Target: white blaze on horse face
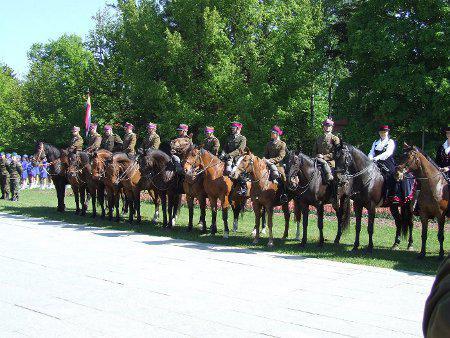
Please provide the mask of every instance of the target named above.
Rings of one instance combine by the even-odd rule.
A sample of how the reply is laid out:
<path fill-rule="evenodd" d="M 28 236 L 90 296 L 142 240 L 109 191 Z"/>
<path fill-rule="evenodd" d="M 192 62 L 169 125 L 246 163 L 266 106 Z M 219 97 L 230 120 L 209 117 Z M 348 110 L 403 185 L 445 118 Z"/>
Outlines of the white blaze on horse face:
<path fill-rule="evenodd" d="M 232 170 L 231 173 L 232 174 L 234 175 L 235 174 L 237 169 L 242 161 L 244 157 L 245 156 L 241 156 L 236 163 L 236 164 Z"/>

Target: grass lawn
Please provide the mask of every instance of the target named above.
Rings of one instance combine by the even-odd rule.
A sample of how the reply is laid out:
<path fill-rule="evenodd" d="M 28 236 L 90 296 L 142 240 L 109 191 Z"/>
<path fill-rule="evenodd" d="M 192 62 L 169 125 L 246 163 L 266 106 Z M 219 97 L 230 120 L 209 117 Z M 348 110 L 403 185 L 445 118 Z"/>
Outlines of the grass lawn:
<path fill-rule="evenodd" d="M 318 233 L 315 217 L 311 217 L 308 229 L 308 245 L 304 248 L 300 248 L 295 238 L 296 226 L 292 219 L 288 238 L 285 242 L 280 239 L 284 230 L 284 220 L 282 215 L 276 215 L 274 221 L 275 247 L 270 249 L 266 247 L 267 241 L 267 235 L 263 235 L 259 245 L 253 245 L 251 235 L 254 223 L 254 217 L 252 212 L 246 212 L 240 222 L 237 234 L 230 234 L 230 238 L 226 239 L 222 238 L 223 227 L 220 215 L 218 217 L 218 225 L 219 235 L 213 236 L 208 234 L 202 235 L 197 227 L 190 233 L 186 232 L 188 213 L 187 208 L 183 207 L 177 222 L 177 226 L 170 231 L 161 228 L 161 223 L 155 226 L 151 225 L 149 220 L 153 214 L 154 207 L 147 202 L 143 202 L 141 209 L 143 218 L 143 223 L 131 225 L 124 221 L 120 223 L 114 223 L 98 218 L 94 220 L 90 216 L 82 217 L 74 214 L 74 196 L 66 196 L 66 203 L 67 211 L 63 214 L 56 212 L 56 196 L 54 191 L 27 190 L 20 193 L 20 202 L 13 202 L 0 200 L 0 211 L 10 213 L 63 221 L 71 223 L 89 225 L 113 229 L 130 230 L 156 236 L 164 236 L 193 241 L 250 248 L 256 250 L 267 250 L 290 254 L 327 259 L 337 261 L 431 274 L 435 274 L 440 263 L 437 257 L 439 248 L 436 229 L 428 230 L 427 257 L 421 261 L 416 258 L 420 245 L 420 229 L 414 229 L 414 246 L 417 251 L 412 252 L 406 251 L 407 240 L 403 240 L 398 251 L 390 250 L 395 234 L 395 228 L 385 225 L 375 225 L 374 240 L 375 247 L 372 254 L 364 254 L 363 250 L 357 254 L 350 253 L 354 239 L 354 218 L 349 231 L 343 235 L 339 246 L 335 246 L 333 242 L 338 224 L 334 221 L 325 221 L 324 228 L 324 234 L 326 242 L 323 248 L 317 247 Z M 363 247 L 368 243 L 367 228 L 367 220 L 364 219 L 361 234 L 361 243 Z M 195 209 L 194 222 L 198 221 L 199 211 Z M 229 213 L 229 224 L 232 229 L 232 213 Z M 207 216 L 208 228 L 211 217 L 209 211 Z M 447 237 L 444 244 L 445 250 L 449 246 Z"/>

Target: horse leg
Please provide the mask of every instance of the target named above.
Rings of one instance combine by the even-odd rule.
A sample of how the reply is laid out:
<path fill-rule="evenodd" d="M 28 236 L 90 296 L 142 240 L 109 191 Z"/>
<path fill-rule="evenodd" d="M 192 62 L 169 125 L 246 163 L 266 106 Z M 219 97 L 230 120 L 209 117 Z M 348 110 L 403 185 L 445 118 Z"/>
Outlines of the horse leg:
<path fill-rule="evenodd" d="M 305 247 L 307 242 L 307 230 L 309 218 L 309 205 L 304 205 L 302 208 L 302 213 L 303 221 L 302 219 L 303 228 L 302 241 L 301 239 L 300 247 Z"/>
<path fill-rule="evenodd" d="M 319 247 L 323 247 L 324 243 L 323 226 L 324 212 L 324 208 L 323 204 L 322 204 L 317 207 L 317 223 L 319 231 L 319 241 L 318 245 Z"/>
<path fill-rule="evenodd" d="M 419 259 L 424 258 L 426 254 L 426 246 L 427 236 L 428 224 L 428 220 L 427 216 L 421 213 L 420 215 L 422 226 L 422 230 L 421 239 L 422 241 L 421 246 L 421 250 L 418 256 Z"/>
<path fill-rule="evenodd" d="M 282 209 L 284 214 L 285 226 L 284 233 L 282 239 L 287 239 L 289 235 L 289 227 L 290 215 L 289 206 L 286 202 L 282 205 Z"/>
<path fill-rule="evenodd" d="M 368 253 L 372 253 L 373 249 L 373 234 L 374 230 L 375 212 L 375 207 L 374 207 L 370 209 L 368 213 L 368 228 L 369 242 L 368 246 L 366 250 Z"/>
<path fill-rule="evenodd" d="M 261 205 L 257 203 L 253 203 L 253 208 L 255 215 L 255 224 L 254 239 L 253 244 L 258 244 L 260 235 L 259 231 L 261 219 L 262 218 Z"/>
<path fill-rule="evenodd" d="M 397 250 L 401 241 L 400 239 L 402 222 L 401 216 L 398 210 L 398 209 L 397 205 L 391 205 L 390 208 L 391 213 L 395 221 L 396 229 L 396 233 L 394 243 L 392 247 L 393 250 Z"/>
<path fill-rule="evenodd" d="M 74 195 L 76 207 L 76 211 L 75 212 L 77 215 L 80 214 L 80 208 L 79 203 L 80 205 L 79 196 L 79 192 L 77 187 L 72 187 L 72 188 Z"/>
<path fill-rule="evenodd" d="M 102 185 L 99 186 L 98 195 L 97 193 L 99 203 L 102 211 L 101 212 L 101 218 L 104 219 L 105 217 L 105 193 L 104 186 Z"/>
<path fill-rule="evenodd" d="M 108 217 L 109 221 L 112 221 L 113 217 L 114 206 L 115 204 L 114 193 L 113 191 L 109 191 L 108 194 L 107 199 L 108 197 Z"/>
<path fill-rule="evenodd" d="M 207 232 L 206 219 L 206 196 L 202 196 L 199 200 L 200 208 L 200 222 L 202 225 L 202 233 L 206 233 Z"/>
<path fill-rule="evenodd" d="M 167 226 L 167 196 L 165 192 L 162 192 L 161 195 L 161 201 L 163 216 L 163 228 L 166 228 Z"/>
<path fill-rule="evenodd" d="M 128 222 L 131 224 L 133 221 L 135 211 L 134 204 L 135 197 L 132 191 L 130 191 L 127 195 L 128 202 L 129 206 L 129 213 Z"/>
<path fill-rule="evenodd" d="M 211 234 L 214 235 L 216 234 L 217 230 L 217 198 L 210 198 L 210 204 L 212 216 L 211 229 Z"/>
<path fill-rule="evenodd" d="M 236 205 L 232 206 L 233 214 L 233 233 L 236 233 L 238 229 L 239 213 L 240 215 L 241 209 L 241 204 L 234 204 Z"/>
<path fill-rule="evenodd" d="M 222 218 L 224 225 L 224 232 L 223 236 L 224 238 L 228 238 L 229 236 L 228 217 L 228 207 L 222 207 Z"/>
<path fill-rule="evenodd" d="M 81 206 L 82 210 L 81 211 L 81 216 L 85 216 L 86 215 L 87 207 L 87 203 L 86 188 L 82 186 L 80 190 Z"/>
<path fill-rule="evenodd" d="M 115 222 L 120 222 L 119 204 L 120 197 L 121 197 L 119 192 L 118 192 L 114 194 L 114 198 L 115 216 Z"/>
<path fill-rule="evenodd" d="M 300 204 L 296 199 L 294 202 L 294 210 L 296 225 L 296 236 L 295 238 L 298 242 L 300 239 L 300 225 L 302 212 Z"/>
<path fill-rule="evenodd" d="M 136 212 L 136 219 L 137 223 L 141 223 L 142 219 L 141 216 L 140 195 L 140 191 L 137 187 L 136 190 L 134 194 L 134 208 Z"/>
<path fill-rule="evenodd" d="M 408 251 L 412 251 L 414 250 L 413 245 L 413 204 L 412 202 L 408 202 L 404 209 L 404 220 L 403 220 L 408 226 L 409 236 L 407 249 Z"/>
<path fill-rule="evenodd" d="M 176 202 L 175 201 L 176 196 L 173 195 L 169 193 L 168 196 L 168 214 L 169 220 L 168 225 L 168 229 L 171 229 L 175 223 L 175 214 L 176 214 L 174 206 Z"/>
<path fill-rule="evenodd" d="M 92 218 L 96 218 L 96 211 L 97 195 L 95 187 L 94 189 L 92 189 L 91 195 L 92 201 L 91 199 L 92 205 Z"/>
<path fill-rule="evenodd" d="M 266 234 L 266 223 L 267 225 L 266 218 L 267 214 L 266 209 L 265 207 L 262 207 L 261 220 L 261 232 L 262 234 Z"/>
<path fill-rule="evenodd" d="M 444 234 L 445 218 L 446 218 L 445 214 L 442 214 L 441 218 L 438 221 L 438 238 L 440 247 L 439 254 L 439 259 L 443 259 L 444 257 L 444 251 L 443 246 L 444 238 Z"/>
<path fill-rule="evenodd" d="M 361 222 L 362 214 L 362 207 L 356 204 L 354 204 L 355 220 L 356 224 L 355 229 L 355 238 L 354 245 L 352 249 L 353 252 L 357 252 L 359 247 L 360 241 Z"/>
<path fill-rule="evenodd" d="M 274 243 L 273 242 L 273 234 L 272 230 L 273 226 L 273 207 L 270 207 L 266 209 L 267 211 L 267 217 L 269 232 L 269 236 L 268 247 L 273 247 Z"/>
<path fill-rule="evenodd" d="M 188 228 L 187 230 L 188 232 L 192 231 L 193 227 L 193 223 L 194 205 L 194 200 L 193 196 L 189 196 L 191 195 L 185 197 L 187 197 L 188 210 L 189 214 Z"/>

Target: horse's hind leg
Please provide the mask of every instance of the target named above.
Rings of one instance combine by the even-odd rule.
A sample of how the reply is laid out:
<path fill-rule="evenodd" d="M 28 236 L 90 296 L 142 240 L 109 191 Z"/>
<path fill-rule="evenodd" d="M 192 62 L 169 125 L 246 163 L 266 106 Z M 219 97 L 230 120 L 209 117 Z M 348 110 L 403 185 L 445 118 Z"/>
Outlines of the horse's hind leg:
<path fill-rule="evenodd" d="M 80 209 L 79 192 L 78 188 L 73 188 L 74 197 L 75 199 L 76 209 L 75 213 L 78 214 L 80 214 Z"/>
<path fill-rule="evenodd" d="M 307 231 L 309 216 L 309 205 L 305 205 L 302 207 L 303 225 L 303 232 L 302 239 L 300 245 L 300 247 L 305 247 L 307 242 Z"/>
<path fill-rule="evenodd" d="M 261 219 L 262 217 L 261 206 L 257 203 L 253 203 L 253 208 L 255 216 L 255 224 L 254 239 L 253 244 L 258 244 L 260 235 L 259 231 Z"/>
<path fill-rule="evenodd" d="M 422 243 L 421 244 L 421 250 L 418 256 L 419 259 L 424 258 L 426 254 L 426 245 L 427 237 L 428 223 L 428 219 L 426 215 L 422 214 L 420 215 L 422 226 L 422 230 L 421 239 Z"/>
<path fill-rule="evenodd" d="M 319 247 L 323 247 L 324 243 L 323 226 L 324 214 L 324 207 L 322 203 L 321 205 L 317 207 L 317 223 L 319 231 L 319 241 L 318 245 Z"/>
<path fill-rule="evenodd" d="M 408 227 L 407 231 L 409 232 L 408 244 L 407 248 L 408 252 L 413 250 L 413 202 L 408 202 L 407 204 L 402 207 L 402 222 Z"/>
<path fill-rule="evenodd" d="M 396 229 L 396 233 L 393 246 L 392 247 L 393 251 L 394 250 L 398 249 L 398 247 L 401 241 L 400 238 L 401 234 L 402 218 L 398 210 L 398 209 L 397 205 L 391 205 L 390 208 L 391 213 L 395 221 Z"/>
<path fill-rule="evenodd" d="M 92 218 L 96 218 L 96 210 L 97 196 L 96 189 L 93 189 L 91 193 L 92 213 Z"/>
<path fill-rule="evenodd" d="M 438 221 L 438 238 L 440 247 L 439 254 L 439 259 L 443 259 L 444 257 L 444 248 L 443 250 L 444 235 L 445 217 L 446 217 L 444 213 Z"/>
<path fill-rule="evenodd" d="M 80 191 L 81 203 L 82 210 L 81 211 L 81 216 L 85 216 L 86 215 L 87 207 L 87 196 L 86 192 L 87 192 L 85 187 L 81 187 Z"/>
<path fill-rule="evenodd" d="M 288 203 L 286 203 L 282 205 L 282 209 L 284 214 L 285 226 L 284 233 L 282 239 L 287 239 L 289 234 L 289 228 L 290 214 L 289 207 Z"/>
<path fill-rule="evenodd" d="M 228 238 L 229 236 L 228 217 L 228 207 L 222 207 L 222 218 L 224 225 L 224 232 L 223 236 L 224 238 Z"/>
<path fill-rule="evenodd" d="M 187 231 L 189 232 L 192 231 L 193 227 L 193 223 L 194 207 L 194 200 L 193 196 L 189 195 L 185 196 L 187 197 L 188 210 L 189 214 L 188 227 Z"/>
<path fill-rule="evenodd" d="M 210 198 L 210 204 L 212 216 L 211 229 L 211 234 L 214 235 L 216 234 L 217 230 L 217 198 Z"/>
<path fill-rule="evenodd" d="M 362 208 L 359 204 L 358 206 L 355 202 L 354 206 L 355 218 L 356 225 L 355 228 L 355 238 L 354 245 L 352 249 L 353 253 L 354 252 L 358 251 L 360 243 L 361 220 L 362 216 Z"/>
<path fill-rule="evenodd" d="M 268 223 L 269 235 L 268 247 L 273 247 L 274 244 L 273 239 L 273 230 L 272 232 L 273 226 L 273 207 L 269 207 L 268 209 L 267 207 L 267 219 Z"/>
<path fill-rule="evenodd" d="M 233 233 L 236 233 L 238 229 L 239 217 L 239 215 L 241 211 L 241 204 L 239 203 L 233 203 L 232 207 L 233 213 Z"/>
<path fill-rule="evenodd" d="M 202 196 L 199 198 L 200 212 L 200 222 L 202 226 L 202 233 L 206 233 L 207 232 L 206 219 L 206 196 Z"/>
<path fill-rule="evenodd" d="M 167 196 L 165 192 L 162 192 L 160 196 L 161 197 L 161 201 L 163 216 L 163 228 L 166 228 L 167 226 Z"/>
<path fill-rule="evenodd" d="M 105 191 L 103 186 L 100 186 L 98 190 L 97 196 L 101 209 L 101 217 L 102 219 L 105 218 Z"/>
<path fill-rule="evenodd" d="M 367 248 L 367 252 L 370 253 L 373 251 L 373 234 L 374 230 L 375 212 L 375 207 L 373 207 L 368 213 L 368 227 L 369 243 Z"/>
<path fill-rule="evenodd" d="M 302 213 L 302 211 L 300 203 L 296 200 L 294 202 L 294 212 L 296 224 L 296 236 L 295 238 L 298 242 L 300 239 L 300 225 Z"/>

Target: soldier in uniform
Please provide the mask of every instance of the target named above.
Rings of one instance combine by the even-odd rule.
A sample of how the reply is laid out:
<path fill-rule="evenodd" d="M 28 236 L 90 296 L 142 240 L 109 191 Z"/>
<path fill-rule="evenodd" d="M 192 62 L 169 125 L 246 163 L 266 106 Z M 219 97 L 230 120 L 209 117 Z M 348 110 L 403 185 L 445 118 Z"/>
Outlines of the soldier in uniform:
<path fill-rule="evenodd" d="M 71 143 L 67 150 L 70 152 L 74 152 L 73 151 L 77 152 L 82 150 L 83 144 L 83 138 L 80 136 L 79 131 L 80 133 L 80 129 L 78 126 L 74 126 L 72 129 L 72 138 Z"/>
<path fill-rule="evenodd" d="M 231 123 L 231 134 L 228 138 L 221 155 L 221 158 L 226 161 L 226 171 L 224 174 L 228 175 L 232 170 L 233 165 L 235 160 L 238 159 L 241 153 L 246 147 L 246 136 L 241 135 L 242 123 L 235 121 Z"/>
<path fill-rule="evenodd" d="M 5 200 L 9 199 L 9 190 L 10 192 L 9 185 L 9 179 L 8 164 L 5 153 L 2 152 L 0 155 L 0 166 L 1 182 L 0 180 L 2 194 L 1 199 L 5 199 Z"/>
<path fill-rule="evenodd" d="M 129 158 L 133 160 L 135 159 L 135 154 L 136 154 L 135 150 L 137 138 L 136 134 L 133 132 L 134 126 L 134 125 L 128 122 L 126 122 L 124 126 L 125 132 L 123 140 L 123 152 L 126 153 Z"/>
<path fill-rule="evenodd" d="M 12 156 L 11 161 L 8 166 L 8 170 L 10 177 L 10 181 L 11 201 L 18 201 L 19 193 L 20 182 L 22 171 L 22 166 L 16 153 L 13 153 Z"/>
<path fill-rule="evenodd" d="M 443 129 L 444 133 L 445 132 L 447 140 L 437 149 L 435 162 L 440 168 L 441 172 L 443 172 L 446 177 L 448 182 L 450 179 L 450 126 L 448 126 Z"/>
<path fill-rule="evenodd" d="M 173 162 L 175 166 L 176 172 L 180 174 L 184 174 L 183 168 L 182 167 L 180 158 L 176 155 L 176 151 L 175 149 L 171 149 L 171 157 Z M 189 128 L 187 124 L 179 124 L 179 125 L 176 130 L 177 130 L 178 136 L 174 138 L 176 139 L 181 138 L 185 138 L 191 141 L 191 138 L 187 135 Z"/>
<path fill-rule="evenodd" d="M 88 153 L 92 153 L 99 149 L 101 145 L 102 139 L 101 135 L 97 132 L 97 125 L 96 123 L 92 123 L 89 128 L 88 145 L 88 147 L 84 150 Z"/>
<path fill-rule="evenodd" d="M 140 153 L 141 151 L 144 155 L 145 154 L 150 150 L 155 150 L 159 149 L 161 143 L 160 138 L 156 131 L 158 126 L 154 123 L 148 123 L 147 128 L 148 135 L 145 137 L 143 141 L 142 146 L 139 150 Z"/>
<path fill-rule="evenodd" d="M 104 135 L 101 142 L 100 148 L 103 149 L 107 150 L 111 152 L 116 152 L 121 150 L 122 148 L 123 142 L 121 138 L 116 134 L 113 133 L 112 126 L 110 125 L 105 125 L 104 130 Z"/>
<path fill-rule="evenodd" d="M 208 151 L 213 154 L 213 155 L 218 156 L 219 149 L 220 147 L 220 143 L 217 137 L 213 136 L 215 131 L 214 127 L 208 126 L 206 126 L 205 131 L 206 138 L 204 140 L 202 144 L 202 148 Z"/>
<path fill-rule="evenodd" d="M 316 157 L 318 162 L 322 165 L 325 176 L 326 183 L 330 183 L 333 179 L 332 168 L 336 167 L 335 166 L 334 155 L 334 149 L 340 142 L 339 138 L 332 133 L 333 129 L 334 123 L 331 119 L 327 118 L 327 119 L 323 121 L 323 130 L 324 134 L 318 137 L 316 141 L 313 146 L 313 153 Z"/>
<path fill-rule="evenodd" d="M 280 201 L 285 204 L 288 200 L 285 190 L 286 182 L 286 177 L 284 168 L 282 162 L 286 155 L 286 143 L 280 139 L 283 132 L 279 126 L 275 125 L 271 131 L 271 140 L 267 144 L 265 148 L 265 160 L 269 167 L 271 172 L 271 177 L 275 180 L 282 179 L 278 182 L 281 192 Z"/>

